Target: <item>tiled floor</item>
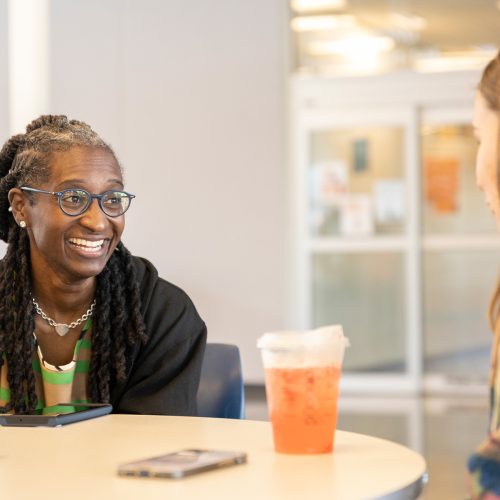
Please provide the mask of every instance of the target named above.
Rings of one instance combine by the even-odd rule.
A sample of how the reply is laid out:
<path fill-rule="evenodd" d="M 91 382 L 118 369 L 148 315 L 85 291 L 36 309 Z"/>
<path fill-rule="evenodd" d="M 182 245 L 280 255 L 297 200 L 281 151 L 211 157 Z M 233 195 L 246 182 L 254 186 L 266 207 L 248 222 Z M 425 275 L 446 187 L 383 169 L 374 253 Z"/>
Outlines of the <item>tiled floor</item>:
<path fill-rule="evenodd" d="M 377 436 L 403 444 L 421 453 L 427 461 L 429 477 L 429 481 L 422 498 L 426 500 L 464 500 L 467 496 L 465 484 L 465 463 L 470 452 L 485 436 L 487 425 L 487 402 L 484 397 L 453 397 L 391 398 L 355 397 L 340 397 L 338 429 Z M 267 409 L 263 387 L 248 387 L 246 391 L 246 419 L 267 420 Z"/>

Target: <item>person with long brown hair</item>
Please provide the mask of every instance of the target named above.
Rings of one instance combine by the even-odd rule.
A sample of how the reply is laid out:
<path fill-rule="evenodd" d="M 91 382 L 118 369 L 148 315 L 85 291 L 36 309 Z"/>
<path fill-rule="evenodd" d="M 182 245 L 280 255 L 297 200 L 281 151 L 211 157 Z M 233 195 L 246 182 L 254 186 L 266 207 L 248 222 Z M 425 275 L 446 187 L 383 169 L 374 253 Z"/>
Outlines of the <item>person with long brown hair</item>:
<path fill-rule="evenodd" d="M 476 181 L 479 188 L 483 191 L 486 202 L 496 220 L 498 228 L 500 229 L 500 70 L 500 51 L 495 58 L 487 65 L 482 75 L 476 95 L 473 120 L 474 132 L 479 144 L 476 162 Z M 500 498 L 500 310 L 500 280 L 491 300 L 489 313 L 491 326 L 493 333 L 493 341 L 490 378 L 490 420 L 488 437 L 478 448 L 476 452 L 470 457 L 468 465 L 471 476 L 471 495 L 473 499 L 491 499 Z"/>
<path fill-rule="evenodd" d="M 196 396 L 206 340 L 206 328 L 190 299 L 182 290 L 160 278 L 154 266 L 145 259 L 132 256 L 121 240 L 125 222 L 124 215 L 135 196 L 124 190 L 122 170 L 112 149 L 86 123 L 59 116 L 46 115 L 34 120 L 23 133 L 10 137 L 0 152 L 0 238 L 7 243 L 6 255 L 0 262 L 0 412 L 30 413 L 41 407 L 61 403 L 112 403 L 115 412 L 153 414 L 196 415 Z"/>

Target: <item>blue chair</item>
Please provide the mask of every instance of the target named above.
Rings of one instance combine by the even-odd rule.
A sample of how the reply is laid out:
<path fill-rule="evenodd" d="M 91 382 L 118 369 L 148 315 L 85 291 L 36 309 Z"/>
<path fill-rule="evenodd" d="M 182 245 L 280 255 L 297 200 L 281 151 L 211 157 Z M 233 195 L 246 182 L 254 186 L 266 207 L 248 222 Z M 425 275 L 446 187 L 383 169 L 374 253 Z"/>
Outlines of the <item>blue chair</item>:
<path fill-rule="evenodd" d="M 234 345 L 215 343 L 207 343 L 201 373 L 201 377 L 197 397 L 198 415 L 204 417 L 223 418 L 244 419 L 245 411 L 244 390 L 240 356 L 238 347 Z"/>

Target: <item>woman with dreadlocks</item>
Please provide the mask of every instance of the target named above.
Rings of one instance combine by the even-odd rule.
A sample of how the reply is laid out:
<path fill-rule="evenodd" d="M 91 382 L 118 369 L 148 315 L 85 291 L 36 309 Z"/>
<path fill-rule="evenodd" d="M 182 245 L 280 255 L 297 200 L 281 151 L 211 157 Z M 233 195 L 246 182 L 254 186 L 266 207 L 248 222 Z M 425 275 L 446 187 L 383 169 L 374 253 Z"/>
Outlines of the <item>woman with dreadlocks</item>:
<path fill-rule="evenodd" d="M 87 124 L 60 116 L 42 116 L 27 127 L 26 133 L 13 136 L 0 150 L 0 237 L 8 244 L 5 257 L 0 262 L 0 412 L 29 413 L 40 407 L 65 402 L 110 402 L 115 412 L 152 414 L 195 415 L 197 390 L 206 337 L 206 328 L 189 298 L 183 291 L 158 277 L 156 269 L 146 260 L 132 256 L 121 241 L 125 214 L 134 196 L 124 190 L 121 168 L 112 150 Z"/>

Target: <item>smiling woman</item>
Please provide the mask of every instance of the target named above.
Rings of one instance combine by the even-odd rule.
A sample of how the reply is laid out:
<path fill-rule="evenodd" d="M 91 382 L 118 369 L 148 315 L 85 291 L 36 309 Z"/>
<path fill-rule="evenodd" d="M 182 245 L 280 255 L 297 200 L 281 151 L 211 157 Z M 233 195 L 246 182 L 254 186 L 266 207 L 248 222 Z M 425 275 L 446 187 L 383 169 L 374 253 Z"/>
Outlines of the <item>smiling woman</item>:
<path fill-rule="evenodd" d="M 6 255 L 0 263 L 0 412 L 30 413 L 39 407 L 55 404 L 86 401 L 112 403 L 115 412 L 184 415 L 196 415 L 196 395 L 206 337 L 206 328 L 189 298 L 183 291 L 159 277 L 155 268 L 147 260 L 132 256 L 121 241 L 125 223 L 124 215 L 135 195 L 124 191 L 122 171 L 112 150 L 87 124 L 60 116 L 42 116 L 27 127 L 26 133 L 13 136 L 0 151 L 0 238 L 8 243 Z"/>

